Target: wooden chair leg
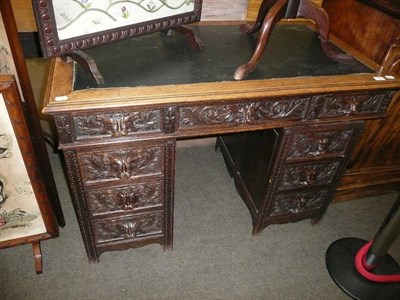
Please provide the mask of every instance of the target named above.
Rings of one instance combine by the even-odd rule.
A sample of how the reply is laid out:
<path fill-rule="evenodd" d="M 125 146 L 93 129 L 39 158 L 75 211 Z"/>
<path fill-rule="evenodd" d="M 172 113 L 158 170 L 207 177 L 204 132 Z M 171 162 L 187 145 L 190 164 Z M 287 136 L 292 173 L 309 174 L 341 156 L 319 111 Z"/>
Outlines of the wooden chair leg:
<path fill-rule="evenodd" d="M 263 24 L 265 17 L 269 11 L 274 5 L 277 1 L 278 0 L 263 0 L 258 13 L 255 23 L 252 25 L 245 23 L 240 26 L 240 30 L 245 33 L 250 34 L 252 34 L 260 30 Z"/>
<path fill-rule="evenodd" d="M 83 51 L 74 51 L 76 52 L 69 53 L 67 56 L 76 61 L 77 63 L 81 65 L 85 72 L 94 79 L 97 85 L 101 85 L 104 84 L 104 79 L 101 74 L 94 59 Z"/>
<path fill-rule="evenodd" d="M 344 63 L 348 64 L 354 62 L 354 58 L 348 54 L 339 52 L 333 48 L 329 41 L 329 17 L 324 9 L 314 3 L 310 0 L 302 0 L 300 3 L 299 9 L 296 17 L 302 17 L 313 20 L 317 24 L 317 28 L 319 35 L 321 43 L 322 48 L 326 55 L 331 58 L 331 59 L 340 63 Z"/>
<path fill-rule="evenodd" d="M 42 274 L 43 272 L 43 267 L 41 250 L 40 241 L 38 241 L 32 243 L 34 255 L 35 265 L 35 269 L 37 274 Z"/>
<path fill-rule="evenodd" d="M 286 10 L 288 0 L 278 0 L 275 4 L 268 12 L 264 19 L 260 34 L 258 38 L 255 50 L 250 60 L 244 65 L 238 67 L 234 75 L 234 80 L 239 80 L 243 79 L 249 75 L 254 69 L 263 56 L 265 49 L 270 37 L 275 24 L 285 16 L 285 8 Z"/>
<path fill-rule="evenodd" d="M 171 29 L 181 34 L 186 36 L 189 45 L 192 49 L 199 50 L 203 50 L 203 45 L 201 41 L 200 40 L 190 28 L 183 26 L 178 26 Z"/>

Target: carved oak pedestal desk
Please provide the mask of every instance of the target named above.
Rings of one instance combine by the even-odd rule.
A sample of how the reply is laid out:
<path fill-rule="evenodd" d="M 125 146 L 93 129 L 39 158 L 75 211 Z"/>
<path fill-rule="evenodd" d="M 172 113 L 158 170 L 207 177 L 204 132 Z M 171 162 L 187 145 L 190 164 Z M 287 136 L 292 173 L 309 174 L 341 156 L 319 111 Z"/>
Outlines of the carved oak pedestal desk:
<path fill-rule="evenodd" d="M 161 243 L 166 251 L 173 248 L 173 213 L 176 139 L 203 136 L 219 136 L 218 143 L 241 195 L 248 206 L 253 218 L 253 233 L 258 233 L 269 224 L 297 221 L 306 217 L 318 221 L 325 213 L 333 193 L 362 131 L 363 120 L 383 117 L 394 94 L 400 87 L 400 79 L 378 81 L 373 78 L 375 71 L 360 63 L 345 66 L 332 61 L 322 52 L 317 35 L 305 25 L 282 25 L 275 29 L 267 49 L 268 53 L 248 79 L 238 82 L 231 77 L 236 67 L 245 61 L 254 48 L 256 40 L 240 33 L 237 26 L 199 26 L 194 28 L 204 45 L 204 52 L 187 48 L 183 37 L 171 39 L 159 33 L 93 49 L 87 52 L 95 59 L 106 83 L 103 87 L 96 86 L 74 63 L 56 59 L 52 61 L 44 112 L 54 116 L 59 135 L 60 147 L 64 153 L 73 200 L 89 260 L 98 261 L 100 254 L 105 251 L 133 248 L 152 243 Z"/>

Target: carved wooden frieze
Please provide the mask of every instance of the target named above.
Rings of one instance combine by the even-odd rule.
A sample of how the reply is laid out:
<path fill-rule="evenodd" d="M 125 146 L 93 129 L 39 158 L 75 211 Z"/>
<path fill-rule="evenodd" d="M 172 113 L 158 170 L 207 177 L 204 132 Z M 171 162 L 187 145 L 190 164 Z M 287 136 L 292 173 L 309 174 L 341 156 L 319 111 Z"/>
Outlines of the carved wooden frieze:
<path fill-rule="evenodd" d="M 73 116 L 73 122 L 75 127 L 77 139 L 81 139 L 93 137 L 120 137 L 139 133 L 160 131 L 160 110 L 153 110 L 151 111 L 131 112 L 103 114 Z"/>
<path fill-rule="evenodd" d="M 289 161 L 297 159 L 318 157 L 325 156 L 345 156 L 349 143 L 354 135 L 354 129 L 342 130 L 336 130 L 294 133 L 288 143 L 288 150 L 286 158 Z"/>
<path fill-rule="evenodd" d="M 79 159 L 82 170 L 82 176 L 85 184 L 110 180 L 129 179 L 137 176 L 162 174 L 162 147 L 152 147 L 150 148 L 128 149 L 121 149 L 112 151 L 98 152 L 84 152 L 79 154 Z"/>
<path fill-rule="evenodd" d="M 184 107 L 180 109 L 180 128 L 225 124 L 229 125 L 255 123 L 266 120 L 281 119 L 302 119 L 305 115 L 309 98 L 298 98 L 296 99 L 282 99 L 263 101 L 244 101 L 241 103 L 223 104 L 203 106 Z"/>
<path fill-rule="evenodd" d="M 89 203 L 91 212 L 92 215 L 96 216 L 114 212 L 126 212 L 149 208 L 162 207 L 163 203 L 163 196 L 162 183 L 158 182 L 151 182 L 147 183 L 134 184 L 130 186 L 109 188 L 98 190 L 90 190 L 87 194 L 87 199 Z"/>
<path fill-rule="evenodd" d="M 326 202 L 326 198 L 329 192 L 325 190 L 321 190 L 319 191 L 297 192 L 293 192 L 289 194 L 280 194 L 276 195 L 272 202 L 268 212 L 268 216 L 275 216 L 291 214 L 297 214 L 309 211 L 317 210 L 321 208 Z"/>
<path fill-rule="evenodd" d="M 314 96 L 311 101 L 311 106 L 308 118 L 310 119 L 335 117 L 362 114 L 374 114 L 386 112 L 389 103 L 393 95 L 393 92 L 381 92 L 379 93 L 351 94 L 334 94 Z"/>
<path fill-rule="evenodd" d="M 163 230 L 163 214 L 161 213 L 154 213 L 121 218 L 95 221 L 93 223 L 95 239 L 97 244 L 108 242 L 112 242 L 143 237 L 158 234 L 162 234 Z"/>
<path fill-rule="evenodd" d="M 340 168 L 341 162 L 337 161 L 335 162 L 325 162 L 309 164 L 299 165 L 287 165 L 282 168 L 279 180 L 278 181 L 278 189 L 280 190 L 305 187 L 309 186 L 322 185 L 328 185 L 332 183 Z"/>

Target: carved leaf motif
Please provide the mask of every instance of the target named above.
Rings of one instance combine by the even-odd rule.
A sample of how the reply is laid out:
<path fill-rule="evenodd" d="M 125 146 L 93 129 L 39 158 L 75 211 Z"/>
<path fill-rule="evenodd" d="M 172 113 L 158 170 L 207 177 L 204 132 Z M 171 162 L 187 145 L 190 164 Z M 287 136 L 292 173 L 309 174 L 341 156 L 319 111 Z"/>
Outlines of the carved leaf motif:
<path fill-rule="evenodd" d="M 288 159 L 302 158 L 311 157 L 315 157 L 325 155 L 344 155 L 348 145 L 354 132 L 353 128 L 348 130 L 335 130 L 319 132 L 301 133 L 293 134 L 292 141 L 289 146 L 288 155 Z"/>
<path fill-rule="evenodd" d="M 319 192 L 297 193 L 283 194 L 277 195 L 269 211 L 269 215 L 272 216 L 291 214 L 296 214 L 304 212 L 313 210 L 320 209 L 324 202 L 326 197 L 327 191 L 317 191 Z"/>
<path fill-rule="evenodd" d="M 160 159 L 161 157 L 161 152 L 159 148 L 152 148 L 145 151 L 132 151 L 126 156 L 125 163 L 127 172 L 129 177 L 137 176 L 139 175 L 159 173 L 161 169 Z"/>
<path fill-rule="evenodd" d="M 300 99 L 281 101 L 277 101 L 275 102 L 271 101 L 262 103 L 258 103 L 254 105 L 254 112 L 252 115 L 254 116 L 254 120 L 261 120 L 269 118 L 285 118 L 289 117 L 294 118 L 301 118 L 304 116 L 306 103 L 309 101 L 309 97 L 304 99 Z"/>
<path fill-rule="evenodd" d="M 67 116 L 55 116 L 55 122 L 57 129 L 60 141 L 61 142 L 65 143 L 72 142 L 71 127 L 69 121 L 69 117 Z"/>
<path fill-rule="evenodd" d="M 93 215 L 99 215 L 112 212 L 130 211 L 145 208 L 158 206 L 162 206 L 162 191 L 160 183 L 144 183 L 127 187 L 111 188 L 103 190 L 93 190 L 88 193 L 88 199 L 91 209 Z"/>
<path fill-rule="evenodd" d="M 94 229 L 96 241 L 97 243 L 101 243 L 115 241 L 130 239 L 134 239 L 140 237 L 162 233 L 163 218 L 161 213 L 156 213 L 154 214 L 150 214 L 142 215 L 134 217 L 114 219 L 108 220 L 103 220 L 94 222 Z"/>
<path fill-rule="evenodd" d="M 244 103 L 238 103 L 226 105 L 200 106 L 180 108 L 180 125 L 184 127 L 221 124 L 243 124 L 255 122 L 268 119 L 284 118 L 293 119 L 299 119 L 303 118 L 306 111 L 307 103 L 310 98 L 306 98 L 302 99 L 290 99 L 271 101 L 263 101 Z"/>
<path fill-rule="evenodd" d="M 159 174 L 161 173 L 161 147 L 156 147 L 154 148 L 137 149 L 131 150 L 123 149 L 118 151 L 98 153 L 91 152 L 80 156 L 81 165 L 84 171 L 83 178 L 86 183 L 97 181 L 129 178 L 140 175 Z"/>
<path fill-rule="evenodd" d="M 76 116 L 73 118 L 78 138 L 102 136 L 113 136 L 115 137 L 124 136 L 135 133 L 154 131 L 160 131 L 160 113 L 157 109 L 153 111 L 120 113 L 96 115 L 92 115 Z"/>
<path fill-rule="evenodd" d="M 382 109 L 386 110 L 386 104 L 389 98 L 387 93 L 383 93 L 379 94 L 367 94 L 345 95 L 326 95 L 313 97 L 312 102 L 312 108 L 309 115 L 310 118 L 317 118 L 338 116 L 356 114 L 368 114 L 380 112 L 383 112 Z"/>
<path fill-rule="evenodd" d="M 301 165 L 291 166 L 287 166 L 283 168 L 281 178 L 278 184 L 278 189 L 285 189 L 296 188 L 314 185 L 330 184 L 334 178 L 342 162 L 335 162 L 333 163 L 324 163 Z"/>

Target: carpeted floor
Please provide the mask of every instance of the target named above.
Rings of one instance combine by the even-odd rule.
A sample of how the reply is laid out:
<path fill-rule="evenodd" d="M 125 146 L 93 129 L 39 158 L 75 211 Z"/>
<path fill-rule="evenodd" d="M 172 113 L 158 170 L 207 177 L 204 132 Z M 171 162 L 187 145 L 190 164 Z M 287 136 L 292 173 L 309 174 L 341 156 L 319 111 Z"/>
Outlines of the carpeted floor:
<path fill-rule="evenodd" d="M 372 238 L 396 198 L 395 194 L 332 204 L 320 225 L 312 226 L 308 220 L 297 223 L 269 226 L 260 237 L 252 237 L 250 214 L 233 187 L 233 181 L 228 175 L 220 152 L 215 152 L 212 146 L 182 147 L 178 149 L 176 187 L 174 251 L 165 253 L 159 244 L 120 252 L 106 252 L 100 258 L 100 264 L 89 264 L 71 202 L 59 156 L 50 152 L 50 156 L 67 223 L 66 227 L 61 229 L 59 238 L 42 242 L 44 261 L 44 274 L 35 275 L 32 251 L 30 245 L 0 250 L 0 299 L 207 299 L 349 299 L 346 295 L 336 287 L 325 268 L 325 252 L 330 243 L 340 238 L 351 236 L 367 239 Z M 396 259 L 400 259 L 400 243 L 396 242 L 390 251 Z"/>
<path fill-rule="evenodd" d="M 325 251 L 332 242 L 342 237 L 357 237 L 369 240 L 373 237 L 397 196 L 393 194 L 332 204 L 320 225 L 312 226 L 308 220 L 291 224 L 269 226 L 259 237 L 252 237 L 250 214 L 235 190 L 232 178 L 228 175 L 220 152 L 215 152 L 212 144 L 207 142 L 178 148 L 175 207 L 174 248 L 173 252 L 163 252 L 161 245 L 152 245 L 138 249 L 119 252 L 106 252 L 100 258 L 100 264 L 90 264 L 87 259 L 68 189 L 59 154 L 49 153 L 67 223 L 66 227 L 61 229 L 59 238 L 42 242 L 44 273 L 38 276 L 34 271 L 33 251 L 29 245 L 0 250 L 0 299 L 8 300 L 83 299 L 349 299 L 334 283 L 325 268 Z M 27 65 L 34 73 L 32 82 L 40 107 L 46 67 L 42 60 L 30 60 Z M 396 241 L 390 252 L 396 260 L 400 261 L 400 242 Z"/>

